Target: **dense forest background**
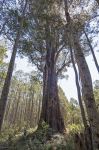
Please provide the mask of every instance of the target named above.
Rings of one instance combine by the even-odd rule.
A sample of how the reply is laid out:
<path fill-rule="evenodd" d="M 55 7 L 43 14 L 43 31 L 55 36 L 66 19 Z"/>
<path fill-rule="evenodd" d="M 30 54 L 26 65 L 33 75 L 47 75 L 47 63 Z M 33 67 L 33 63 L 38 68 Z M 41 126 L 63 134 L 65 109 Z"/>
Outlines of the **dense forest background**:
<path fill-rule="evenodd" d="M 31 0 L 0 0 L 0 38 L 2 42 L 0 44 L 0 117 L 0 150 L 6 149 L 11 150 L 59 150 L 99 150 L 99 79 L 92 83 L 92 77 L 91 79 L 90 69 L 85 58 L 92 55 L 95 67 L 99 75 L 99 66 L 96 54 L 98 55 L 99 47 L 99 31 L 98 27 L 99 23 L 99 1 L 71 0 Z M 69 67 L 73 67 L 77 92 L 77 100 L 72 97 L 68 100 L 62 88 L 58 85 L 58 81 L 65 78 L 68 80 L 68 77 L 66 73 Z M 22 57 L 26 57 L 32 65 L 33 71 L 25 73 L 24 70 L 16 70 L 16 56 Z M 11 57 L 9 63 L 6 60 L 9 49 L 11 53 Z"/>

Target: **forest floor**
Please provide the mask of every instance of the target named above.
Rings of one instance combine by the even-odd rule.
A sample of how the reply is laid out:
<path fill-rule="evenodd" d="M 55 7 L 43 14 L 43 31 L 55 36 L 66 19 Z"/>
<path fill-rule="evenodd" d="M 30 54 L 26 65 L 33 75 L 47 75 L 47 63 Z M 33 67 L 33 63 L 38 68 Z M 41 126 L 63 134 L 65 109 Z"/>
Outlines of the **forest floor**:
<path fill-rule="evenodd" d="M 15 135 L 11 134 L 6 138 L 1 138 L 0 136 L 0 150 L 74 150 L 74 148 L 72 136 L 69 137 L 65 134 L 56 133 L 52 133 L 52 129 L 48 128 L 48 126 L 43 126 L 43 128 L 39 129 L 35 128 L 35 129 L 24 130 L 24 132 L 23 133 L 19 133 Z"/>

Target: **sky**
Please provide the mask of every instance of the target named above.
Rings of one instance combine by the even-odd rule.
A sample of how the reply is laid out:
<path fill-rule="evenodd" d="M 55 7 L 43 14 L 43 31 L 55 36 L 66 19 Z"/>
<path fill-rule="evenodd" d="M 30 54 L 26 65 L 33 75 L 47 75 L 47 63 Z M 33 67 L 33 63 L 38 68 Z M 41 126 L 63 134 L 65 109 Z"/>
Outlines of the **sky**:
<path fill-rule="evenodd" d="M 74 71 L 72 67 L 69 67 L 67 70 L 66 74 L 70 76 L 68 77 L 70 78 L 66 79 L 59 80 L 58 84 L 61 86 L 65 94 L 69 101 L 71 97 L 77 99 L 77 94 L 75 82 L 75 76 Z M 28 73 L 32 71 L 33 69 L 33 67 L 31 63 L 29 63 L 27 58 L 26 57 L 22 59 L 23 58 L 17 57 L 16 60 L 16 71 L 18 70 L 22 70 L 27 73 L 28 71 Z M 92 78 L 92 82 L 96 81 L 94 80 L 99 80 L 99 75 L 97 71 L 93 60 L 92 55 L 90 55 L 86 57 L 87 62 L 90 69 L 91 74 Z M 96 54 L 98 62 L 99 64 L 99 52 L 96 52 Z M 7 61 L 11 60 L 10 59 L 10 54 L 8 51 L 8 57 Z M 98 50 L 98 47 L 97 48 Z"/>
<path fill-rule="evenodd" d="M 72 97 L 76 99 L 77 99 L 77 93 L 75 81 L 75 76 L 73 68 L 68 68 L 67 75 L 68 73 L 69 77 L 68 80 L 64 79 L 59 81 L 59 86 L 60 84 L 63 89 L 67 98 L 70 99 Z M 96 81 L 94 80 L 99 80 L 99 75 L 96 69 L 92 56 L 91 55 L 86 58 L 91 74 L 92 78 L 92 82 Z M 99 64 L 99 57 L 98 57 L 97 58 Z M 95 54 L 97 54 L 97 56 L 99 55 L 99 52 Z"/>

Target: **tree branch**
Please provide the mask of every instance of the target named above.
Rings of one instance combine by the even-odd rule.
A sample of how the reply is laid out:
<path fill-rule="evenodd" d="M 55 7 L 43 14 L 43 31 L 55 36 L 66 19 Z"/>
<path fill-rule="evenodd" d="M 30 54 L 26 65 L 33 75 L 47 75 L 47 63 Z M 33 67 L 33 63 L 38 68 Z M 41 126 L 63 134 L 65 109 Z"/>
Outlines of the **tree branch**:
<path fill-rule="evenodd" d="M 61 68 L 59 70 L 58 68 L 57 74 L 58 76 L 60 72 L 61 73 L 65 67 L 69 65 L 71 61 L 70 59 L 68 62 L 65 62 L 65 60 Z"/>

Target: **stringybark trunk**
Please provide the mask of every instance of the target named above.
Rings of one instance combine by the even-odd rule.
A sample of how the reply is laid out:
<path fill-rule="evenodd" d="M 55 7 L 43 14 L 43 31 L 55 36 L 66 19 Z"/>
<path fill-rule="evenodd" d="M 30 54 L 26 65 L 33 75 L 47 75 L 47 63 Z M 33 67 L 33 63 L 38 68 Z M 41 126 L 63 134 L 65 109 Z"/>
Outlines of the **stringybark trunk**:
<path fill-rule="evenodd" d="M 54 32 L 52 27 L 48 21 L 47 19 L 46 21 L 46 25 L 45 29 L 46 37 L 46 58 L 44 70 L 43 75 L 43 94 L 42 107 L 40 119 L 40 124 L 43 121 L 47 122 L 52 129 L 57 132 L 64 132 L 65 128 L 64 121 L 62 115 L 61 116 L 60 106 L 58 92 L 57 80 L 56 65 L 55 58 L 57 49 L 55 43 L 55 36 L 53 39 L 52 33 Z"/>
<path fill-rule="evenodd" d="M 49 125 L 54 131 L 59 132 L 63 132 L 64 130 L 64 123 L 63 119 L 61 115 L 59 103 L 58 91 L 57 84 L 57 78 L 56 73 L 53 67 L 48 67 L 47 65 L 45 66 L 44 81 L 43 97 L 42 107 L 41 118 L 41 120 L 43 120 L 49 124 Z"/>
<path fill-rule="evenodd" d="M 47 37 L 46 38 L 46 50 L 47 48 L 46 60 L 43 76 L 43 94 L 42 109 L 41 113 L 40 122 L 43 120 L 49 124 L 49 125 L 54 131 L 59 132 L 63 132 L 65 128 L 63 119 L 61 114 L 59 100 L 58 92 L 57 79 L 56 69 L 55 58 L 55 54 L 56 50 L 53 44 L 55 43 L 49 40 L 53 40 L 49 38 L 50 29 L 49 31 L 49 26 L 47 23 L 46 33 Z"/>

